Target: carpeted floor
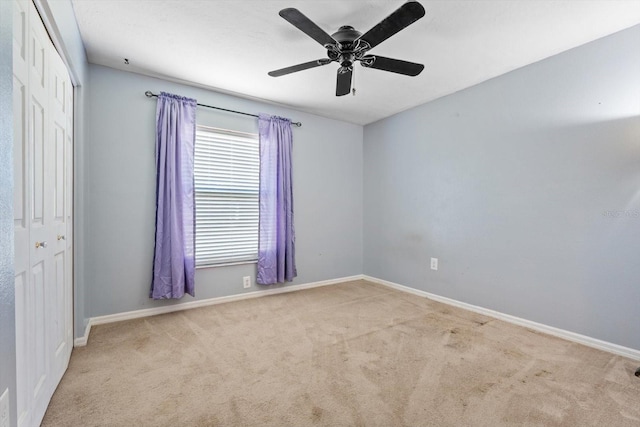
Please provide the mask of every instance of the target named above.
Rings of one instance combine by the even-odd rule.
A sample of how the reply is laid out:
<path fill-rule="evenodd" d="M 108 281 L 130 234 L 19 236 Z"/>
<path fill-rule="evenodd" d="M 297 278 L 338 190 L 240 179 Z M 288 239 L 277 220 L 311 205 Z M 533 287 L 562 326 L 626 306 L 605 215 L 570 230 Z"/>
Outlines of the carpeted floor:
<path fill-rule="evenodd" d="M 87 347 L 74 349 L 69 368 L 51 401 L 42 426 L 377 426 L 640 426 L 640 380 L 634 376 L 637 362 L 381 286 L 358 281 L 93 327 Z"/>

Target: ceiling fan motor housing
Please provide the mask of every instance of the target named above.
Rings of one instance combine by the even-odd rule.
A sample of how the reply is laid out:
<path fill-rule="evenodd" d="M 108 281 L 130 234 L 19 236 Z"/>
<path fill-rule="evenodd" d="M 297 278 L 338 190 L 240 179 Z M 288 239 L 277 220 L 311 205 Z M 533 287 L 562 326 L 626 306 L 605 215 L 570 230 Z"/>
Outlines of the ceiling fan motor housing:
<path fill-rule="evenodd" d="M 328 51 L 327 54 L 330 59 L 339 62 L 342 67 L 351 68 L 356 60 L 357 62 L 369 47 L 362 44 L 366 42 L 359 40 L 362 33 L 356 30 L 351 26 L 346 25 L 341 27 L 334 33 L 330 36 L 338 43 L 334 45 L 327 46 Z"/>
<path fill-rule="evenodd" d="M 363 34 L 356 30 L 351 26 L 346 25 L 340 27 L 336 32 L 331 35 L 333 39 L 340 43 L 344 48 L 348 48 L 352 43 Z"/>

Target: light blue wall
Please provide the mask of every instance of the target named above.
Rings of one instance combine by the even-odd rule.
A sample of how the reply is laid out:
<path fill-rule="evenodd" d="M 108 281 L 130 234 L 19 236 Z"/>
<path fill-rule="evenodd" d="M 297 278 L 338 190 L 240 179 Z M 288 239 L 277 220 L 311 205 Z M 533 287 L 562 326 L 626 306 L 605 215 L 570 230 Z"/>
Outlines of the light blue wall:
<path fill-rule="evenodd" d="M 254 113 L 263 112 L 284 116 L 303 122 L 303 127 L 294 129 L 294 146 L 293 161 L 297 266 L 299 274 L 293 285 L 362 274 L 362 127 L 270 105 L 96 65 L 90 65 L 89 127 L 85 161 L 86 191 L 83 202 L 87 235 L 85 257 L 86 285 L 85 289 L 87 314 L 91 317 L 178 303 L 173 301 L 153 301 L 148 298 L 154 246 L 155 190 L 154 137 L 156 100 L 144 97 L 145 90 L 170 92 L 198 99 L 201 103 Z M 196 297 L 200 299 L 230 295 L 257 290 L 256 285 L 246 291 L 242 286 L 242 276 L 251 275 L 255 280 L 255 264 L 197 270 L 196 276 Z M 257 133 L 257 119 L 199 107 L 197 114 L 198 122 L 206 125 Z M 193 301 L 192 297 L 186 296 L 182 301 Z"/>
<path fill-rule="evenodd" d="M 364 274 L 640 350 L 639 316 L 640 295 L 640 25 L 364 127 Z M 439 258 L 439 271 L 429 270 L 430 256 Z"/>
<path fill-rule="evenodd" d="M 15 399 L 16 393 L 15 358 L 15 314 L 14 277 L 14 240 L 13 217 L 13 93 L 13 74 L 12 55 L 13 51 L 12 18 L 12 2 L 0 1 L 0 95 L 0 152 L 0 396 L 8 387 L 10 391 L 11 420 L 15 423 L 16 415 Z"/>
<path fill-rule="evenodd" d="M 586 45 L 380 122 L 361 127 L 183 85 L 87 64 L 69 0 L 49 2 L 48 9 L 62 37 L 78 88 L 76 92 L 75 314 L 77 335 L 82 335 L 88 317 L 175 303 L 147 300 L 153 242 L 153 145 L 152 126 L 155 103 L 142 95 L 146 89 L 171 91 L 235 109 L 285 115 L 304 122 L 304 128 L 295 129 L 297 251 L 301 283 L 364 273 L 638 349 L 640 338 L 633 330 L 640 293 L 632 282 L 639 272 L 633 257 L 638 253 L 640 186 L 638 177 L 639 91 L 638 27 Z M 241 276 L 256 274 L 254 265 L 198 270 L 198 299 L 242 293 Z M 215 126 L 255 131 L 254 120 L 201 109 L 198 117 Z M 440 271 L 432 272 L 428 266 L 431 255 L 440 258 Z"/>

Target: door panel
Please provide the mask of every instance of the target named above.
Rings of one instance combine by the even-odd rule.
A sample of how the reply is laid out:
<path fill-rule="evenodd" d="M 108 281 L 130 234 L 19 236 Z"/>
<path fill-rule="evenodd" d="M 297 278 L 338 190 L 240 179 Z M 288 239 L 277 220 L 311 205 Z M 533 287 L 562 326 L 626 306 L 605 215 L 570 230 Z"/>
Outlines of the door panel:
<path fill-rule="evenodd" d="M 55 293 L 52 307 L 55 308 L 52 318 L 53 323 L 52 346 L 52 351 L 55 357 L 56 362 L 59 362 L 59 357 L 63 355 L 67 345 L 66 338 L 65 311 L 66 285 L 66 271 L 65 252 L 64 250 L 55 255 L 54 259 L 55 277 Z M 56 366 L 57 369 L 53 370 L 54 374 L 64 370 L 64 366 Z"/>
<path fill-rule="evenodd" d="M 29 425 L 29 414 L 26 402 L 30 401 L 28 393 L 28 388 L 25 383 L 29 383 L 29 377 L 30 371 L 26 368 L 30 365 L 26 357 L 27 353 L 26 350 L 29 345 L 29 339 L 32 335 L 28 329 L 28 312 L 26 309 L 26 302 L 30 299 L 27 294 L 29 290 L 28 288 L 27 271 L 22 271 L 15 276 L 16 323 L 16 353 L 22 357 L 16 357 L 16 377 L 19 378 L 22 385 L 17 388 L 17 394 L 16 399 L 17 409 L 18 425 Z"/>
<path fill-rule="evenodd" d="M 38 92 L 42 93 L 46 91 L 48 81 L 45 67 L 46 61 L 48 40 L 44 29 L 35 21 L 40 19 L 37 12 L 30 2 L 29 10 L 30 50 L 29 60 L 30 76 L 30 89 L 34 92 Z"/>
<path fill-rule="evenodd" d="M 30 373 L 29 346 L 33 335 L 29 329 L 27 302 L 31 300 L 28 294 L 30 290 L 29 256 L 30 252 L 29 220 L 30 214 L 28 146 L 28 82 L 29 78 L 28 65 L 28 10 L 26 2 L 14 1 L 13 10 L 13 79 L 14 161 L 14 231 L 15 257 L 14 261 L 15 275 L 15 316 L 16 338 L 16 377 L 18 381 L 16 393 L 17 421 L 19 426 L 26 426 L 30 424 L 30 413 L 28 409 Z"/>
<path fill-rule="evenodd" d="M 54 215 L 53 220 L 57 223 L 65 223 L 65 174 L 66 165 L 65 150 L 65 129 L 59 123 L 54 123 L 54 180 L 54 191 L 53 195 L 54 209 L 53 208 Z"/>
<path fill-rule="evenodd" d="M 28 11 L 24 1 L 14 1 L 13 12 L 13 47 L 14 45 L 13 58 L 14 64 L 17 62 L 26 63 L 27 59 L 27 48 L 28 18 Z"/>
<path fill-rule="evenodd" d="M 30 190 L 31 200 L 31 228 L 35 227 L 39 228 L 45 226 L 44 210 L 45 202 L 44 198 L 45 192 L 44 185 L 46 149 L 45 145 L 46 125 L 46 119 L 45 108 L 40 100 L 32 96 L 30 106 L 30 113 L 29 120 L 31 125 L 30 134 L 30 144 L 31 162 L 32 166 L 31 171 L 31 186 Z"/>
<path fill-rule="evenodd" d="M 49 369 L 47 345 L 47 318 L 46 314 L 47 306 L 45 287 L 46 275 L 47 273 L 44 259 L 34 264 L 31 270 L 31 286 L 29 310 L 29 319 L 33 324 L 32 348 L 34 360 L 32 367 L 32 378 L 30 382 L 30 388 L 34 405 L 34 415 L 37 415 L 41 410 L 43 415 L 48 401 L 47 395 L 48 391 L 48 373 Z"/>
<path fill-rule="evenodd" d="M 25 139 L 26 137 L 26 116 L 27 114 L 25 106 L 26 98 L 26 87 L 24 83 L 14 76 L 13 81 L 13 108 L 14 114 L 19 114 L 14 119 L 14 126 L 13 128 L 14 136 L 14 226 L 18 229 L 26 229 L 26 223 L 25 213 L 26 211 L 25 188 L 27 181 L 27 167 L 26 163 L 27 159 Z"/>

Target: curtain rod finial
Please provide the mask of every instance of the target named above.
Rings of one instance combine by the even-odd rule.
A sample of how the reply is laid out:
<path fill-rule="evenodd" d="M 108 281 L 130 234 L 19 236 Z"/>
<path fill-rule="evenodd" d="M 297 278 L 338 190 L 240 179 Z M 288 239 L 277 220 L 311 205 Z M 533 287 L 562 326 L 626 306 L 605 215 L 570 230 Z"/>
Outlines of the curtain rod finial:
<path fill-rule="evenodd" d="M 155 95 L 150 91 L 146 91 L 145 94 L 148 97 L 152 97 Z"/>

